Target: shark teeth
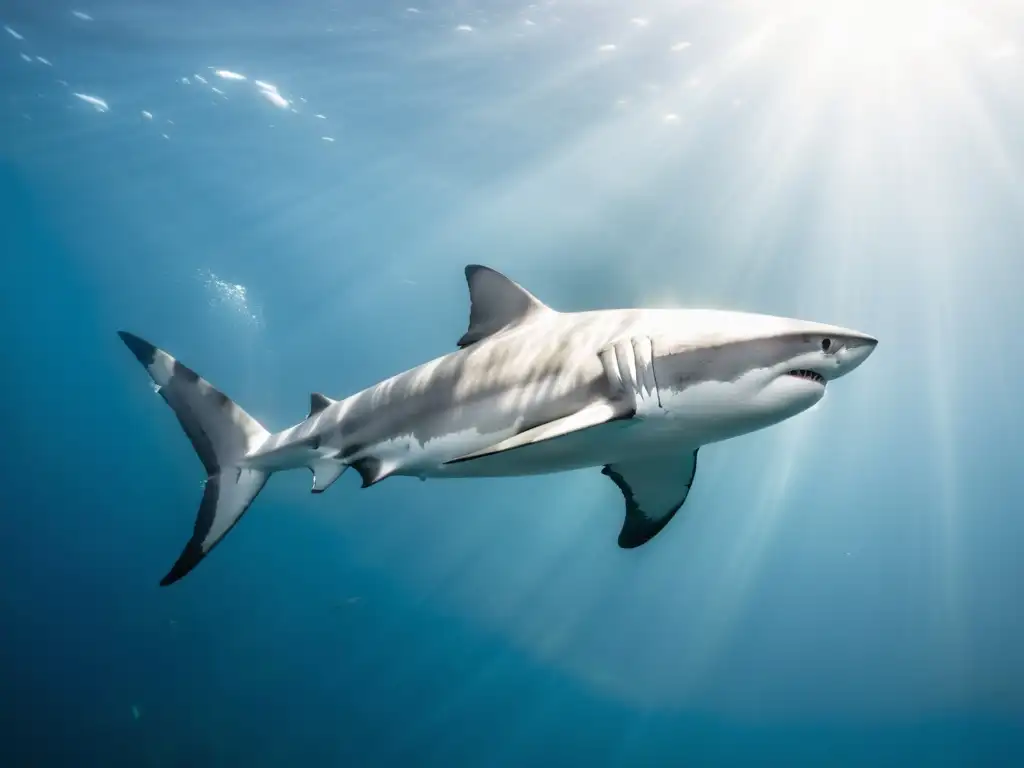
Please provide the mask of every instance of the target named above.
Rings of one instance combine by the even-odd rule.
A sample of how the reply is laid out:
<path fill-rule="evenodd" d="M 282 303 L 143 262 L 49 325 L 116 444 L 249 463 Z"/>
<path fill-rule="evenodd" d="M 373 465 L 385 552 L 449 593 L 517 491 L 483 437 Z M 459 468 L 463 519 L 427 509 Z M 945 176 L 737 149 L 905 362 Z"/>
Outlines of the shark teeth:
<path fill-rule="evenodd" d="M 796 369 L 788 372 L 787 375 L 810 380 L 820 384 L 824 386 L 826 382 L 825 378 L 817 372 L 805 369 Z"/>

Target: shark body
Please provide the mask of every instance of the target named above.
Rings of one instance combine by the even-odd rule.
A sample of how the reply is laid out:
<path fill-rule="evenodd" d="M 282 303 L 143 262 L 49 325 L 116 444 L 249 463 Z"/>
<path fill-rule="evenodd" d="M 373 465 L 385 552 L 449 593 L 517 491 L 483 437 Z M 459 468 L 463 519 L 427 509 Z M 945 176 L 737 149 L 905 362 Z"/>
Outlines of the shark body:
<path fill-rule="evenodd" d="M 469 328 L 454 351 L 338 401 L 314 392 L 307 419 L 273 435 L 192 369 L 137 336 L 120 331 L 121 338 L 147 370 L 191 440 L 209 475 L 192 537 L 161 585 L 171 584 L 190 572 L 241 518 L 272 472 L 305 467 L 313 471 L 313 493 L 323 492 L 350 466 L 359 473 L 364 489 L 392 476 L 443 478 L 531 475 L 597 467 L 617 485 L 625 501 L 625 519 L 617 541 L 624 549 L 639 546 L 660 533 L 684 503 L 695 476 L 699 447 L 776 424 L 818 403 L 829 382 L 855 369 L 872 353 L 878 341 L 860 332 L 829 325 L 757 314 L 706 310 L 613 310 L 567 313 L 552 310 L 521 286 L 490 268 L 474 265 L 465 268 L 471 303 Z"/>

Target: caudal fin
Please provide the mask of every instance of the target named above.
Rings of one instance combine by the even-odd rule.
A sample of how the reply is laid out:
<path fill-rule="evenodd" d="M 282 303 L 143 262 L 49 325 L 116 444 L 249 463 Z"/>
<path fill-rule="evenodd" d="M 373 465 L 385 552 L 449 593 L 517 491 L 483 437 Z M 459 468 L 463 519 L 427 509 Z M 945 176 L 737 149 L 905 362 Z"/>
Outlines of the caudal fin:
<path fill-rule="evenodd" d="M 171 407 L 192 443 L 208 474 L 208 478 L 192 536 L 170 571 L 159 583 L 164 586 L 174 583 L 191 571 L 240 519 L 266 482 L 269 473 L 244 466 L 243 457 L 269 437 L 269 432 L 235 403 L 205 380 L 162 350 L 134 335 L 121 331 L 119 336 L 145 368 L 157 386 L 159 393 Z"/>

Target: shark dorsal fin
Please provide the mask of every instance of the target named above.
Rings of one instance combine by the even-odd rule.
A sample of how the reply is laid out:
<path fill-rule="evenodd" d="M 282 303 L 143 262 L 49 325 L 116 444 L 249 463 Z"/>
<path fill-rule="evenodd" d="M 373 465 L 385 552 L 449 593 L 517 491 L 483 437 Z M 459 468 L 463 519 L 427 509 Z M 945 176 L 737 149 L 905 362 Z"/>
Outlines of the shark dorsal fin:
<path fill-rule="evenodd" d="M 461 349 L 513 325 L 517 324 L 538 313 L 552 311 L 548 307 L 521 286 L 495 270 L 481 265 L 467 265 L 465 272 L 470 294 L 470 318 L 468 331 L 457 342 Z"/>
<path fill-rule="evenodd" d="M 310 396 L 310 409 L 308 418 L 317 414 L 324 410 L 335 402 L 335 401 L 320 393 L 313 392 Z"/>

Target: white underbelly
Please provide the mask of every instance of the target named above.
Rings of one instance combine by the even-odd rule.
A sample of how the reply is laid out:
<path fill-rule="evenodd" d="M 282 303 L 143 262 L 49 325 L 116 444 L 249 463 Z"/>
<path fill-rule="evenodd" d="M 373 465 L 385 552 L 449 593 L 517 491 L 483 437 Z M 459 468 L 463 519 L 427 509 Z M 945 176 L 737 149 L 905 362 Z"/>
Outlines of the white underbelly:
<path fill-rule="evenodd" d="M 676 432 L 668 432 L 662 429 L 652 429 L 652 424 L 638 420 L 614 422 L 562 437 L 467 461 L 452 464 L 440 463 L 424 468 L 419 477 L 497 477 L 547 474 L 617 463 L 650 454 L 676 450 L 683 451 L 689 443 Z"/>
<path fill-rule="evenodd" d="M 777 414 L 757 404 L 756 396 L 761 387 L 761 381 L 755 373 L 734 382 L 706 382 L 694 385 L 681 392 L 662 392 L 661 396 L 666 410 L 666 421 L 670 422 L 696 446 L 718 442 L 759 430 L 780 420 Z"/>

